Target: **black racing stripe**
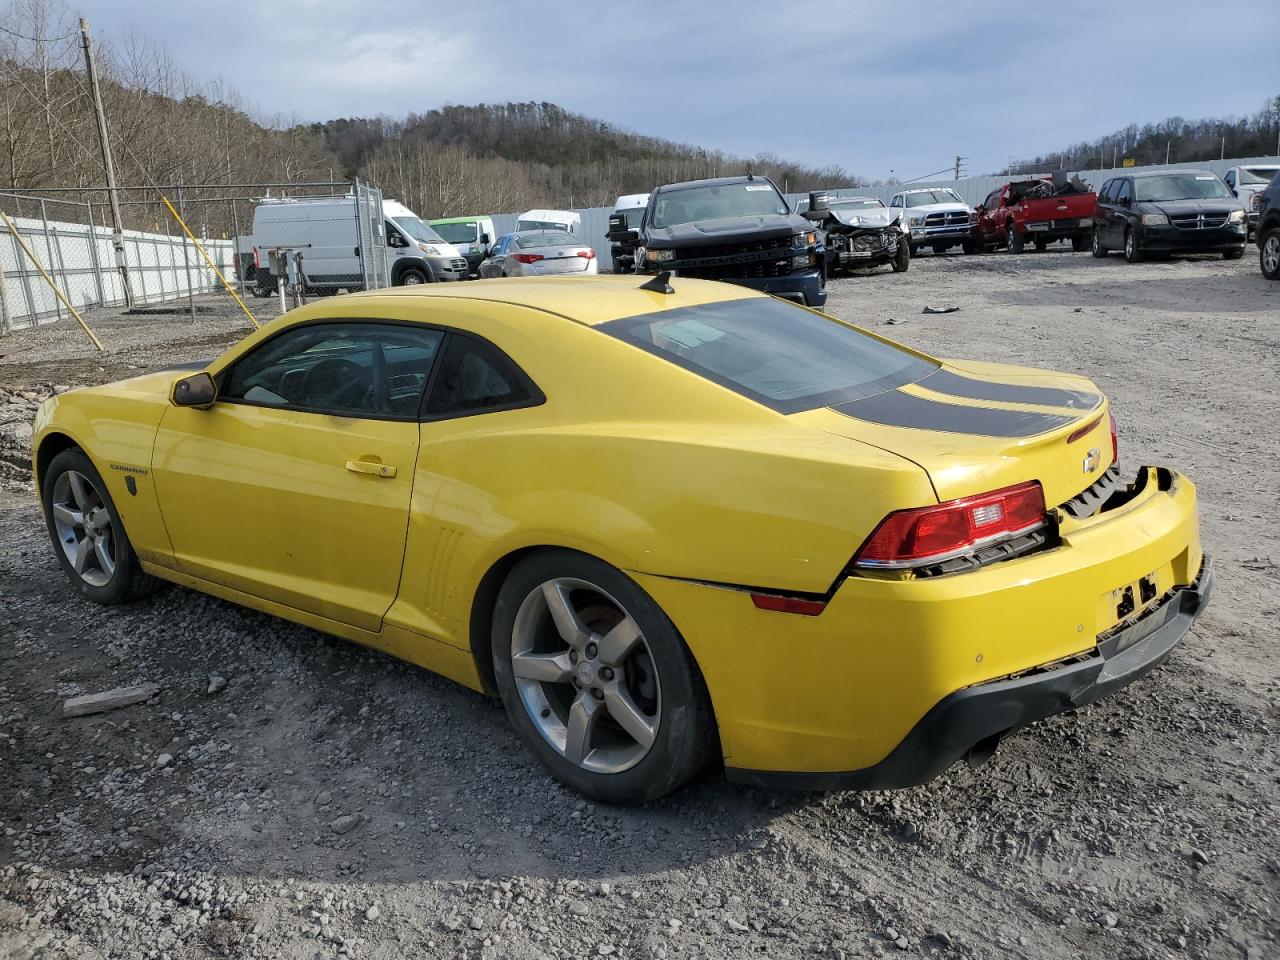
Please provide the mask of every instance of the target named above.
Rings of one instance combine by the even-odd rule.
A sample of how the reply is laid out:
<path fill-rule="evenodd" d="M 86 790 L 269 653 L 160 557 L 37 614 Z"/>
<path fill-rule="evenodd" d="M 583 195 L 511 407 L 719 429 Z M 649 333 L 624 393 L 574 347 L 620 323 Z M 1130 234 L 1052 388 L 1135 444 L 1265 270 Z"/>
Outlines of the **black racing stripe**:
<path fill-rule="evenodd" d="M 894 426 L 953 433 L 1000 437 L 1027 437 L 1047 432 L 1073 422 L 1079 418 L 1071 416 L 964 406 L 940 402 L 915 396 L 897 389 L 870 397 L 833 405 L 832 409 L 860 420 Z"/>
<path fill-rule="evenodd" d="M 918 386 L 940 393 L 970 399 L 997 402 L 1020 403 L 1089 410 L 1095 409 L 1102 403 L 1102 397 L 1096 393 L 1055 388 L 988 382 L 959 375 L 943 369 L 939 369 L 917 382 Z"/>

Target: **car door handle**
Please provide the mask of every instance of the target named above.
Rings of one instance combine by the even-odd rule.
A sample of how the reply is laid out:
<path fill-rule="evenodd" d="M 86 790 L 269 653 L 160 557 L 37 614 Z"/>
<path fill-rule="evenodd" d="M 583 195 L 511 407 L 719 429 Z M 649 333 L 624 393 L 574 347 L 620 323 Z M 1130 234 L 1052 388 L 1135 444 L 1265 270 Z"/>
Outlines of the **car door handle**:
<path fill-rule="evenodd" d="M 394 478 L 397 474 L 397 467 L 370 460 L 361 459 L 359 460 L 348 460 L 345 465 L 348 471 L 383 478 Z"/>

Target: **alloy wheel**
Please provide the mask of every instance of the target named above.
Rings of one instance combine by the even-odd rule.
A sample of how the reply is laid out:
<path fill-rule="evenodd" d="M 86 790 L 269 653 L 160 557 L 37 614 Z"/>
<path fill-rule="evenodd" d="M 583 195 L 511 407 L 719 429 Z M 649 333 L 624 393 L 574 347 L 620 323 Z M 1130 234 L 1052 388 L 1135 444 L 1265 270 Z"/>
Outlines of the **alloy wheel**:
<path fill-rule="evenodd" d="M 1095 226 L 1092 231 L 1091 242 L 1092 242 L 1093 252 L 1096 257 L 1102 256 L 1103 252 L 1100 232 Z"/>
<path fill-rule="evenodd" d="M 521 702 L 534 727 L 555 750 L 576 766 L 596 773 L 617 774 L 641 762 L 656 742 L 661 708 L 660 682 L 653 658 L 639 625 L 618 601 L 596 585 L 573 577 L 548 580 L 529 593 L 516 613 L 511 641 L 511 670 Z"/>
<path fill-rule="evenodd" d="M 54 485 L 51 506 L 55 529 L 66 558 L 80 578 L 92 586 L 101 587 L 109 584 L 116 567 L 116 538 L 110 515 L 103 497 L 89 477 L 75 470 L 66 470 L 57 477 Z"/>
<path fill-rule="evenodd" d="M 1273 231 L 1265 240 L 1261 252 L 1261 260 L 1264 271 L 1270 276 L 1274 276 L 1280 268 L 1280 234 Z"/>

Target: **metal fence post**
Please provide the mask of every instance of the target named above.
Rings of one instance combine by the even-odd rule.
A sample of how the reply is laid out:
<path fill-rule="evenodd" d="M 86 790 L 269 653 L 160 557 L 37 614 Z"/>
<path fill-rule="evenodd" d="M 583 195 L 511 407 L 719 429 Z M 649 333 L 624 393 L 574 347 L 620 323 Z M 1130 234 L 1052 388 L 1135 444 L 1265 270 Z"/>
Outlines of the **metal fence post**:
<path fill-rule="evenodd" d="M 388 287 L 392 286 L 389 270 L 388 249 L 384 232 L 383 192 L 379 187 L 373 191 L 370 207 L 371 227 L 371 242 L 375 263 L 381 268 L 379 287 Z M 381 242 L 377 241 L 379 236 L 383 238 Z"/>
<path fill-rule="evenodd" d="M 147 291 L 146 276 L 146 270 L 143 260 L 141 241 L 136 235 L 133 239 L 135 255 L 137 262 L 137 273 L 140 289 L 141 287 L 141 303 L 149 302 L 149 295 Z"/>
<path fill-rule="evenodd" d="M 37 312 L 28 268 L 19 247 L 19 243 L 16 233 L 22 228 L 15 222 L 13 226 L 13 231 L 10 235 L 15 261 L 18 267 L 27 309 L 27 315 L 30 327 L 38 326 Z"/>
<path fill-rule="evenodd" d="M 353 182 L 354 212 L 357 229 L 357 253 L 360 265 L 362 289 L 371 289 L 368 255 L 371 249 L 365 242 L 364 208 L 361 195 L 361 186 L 359 178 L 355 178 Z"/>
<path fill-rule="evenodd" d="M 10 333 L 13 328 L 10 313 L 7 293 L 6 270 L 2 260 L 0 260 L 0 334 L 6 335 Z"/>
<path fill-rule="evenodd" d="M 59 233 L 55 224 L 52 229 L 54 248 L 56 258 L 57 268 L 62 278 L 63 290 L 68 302 L 73 303 L 72 292 L 70 287 Z M 54 264 L 50 263 L 50 271 L 54 271 Z"/>
<path fill-rule="evenodd" d="M 86 204 L 88 215 L 88 239 L 92 266 L 99 305 L 106 307 L 106 296 L 97 244 L 96 226 L 93 217 L 92 201 Z"/>
<path fill-rule="evenodd" d="M 241 261 L 242 254 L 239 245 L 240 234 L 239 229 L 237 205 L 236 199 L 232 199 L 231 203 L 232 209 L 233 230 L 232 249 L 232 263 L 235 269 L 240 293 L 242 300 L 246 295 L 246 291 L 244 278 L 245 266 Z"/>
<path fill-rule="evenodd" d="M 196 317 L 192 279 L 190 267 L 190 252 L 185 234 L 181 236 L 183 248 L 184 270 L 186 279 L 187 295 L 191 321 L 195 322 Z M 179 215 L 185 221 L 185 212 L 183 206 L 183 191 L 180 186 L 176 191 L 177 195 Z"/>
<path fill-rule="evenodd" d="M 46 259 L 52 269 L 54 263 L 53 256 L 53 248 L 50 239 L 49 233 L 50 229 L 47 216 L 46 203 L 43 199 L 40 202 L 41 219 L 43 226 L 43 231 L 46 249 Z M 55 295 L 54 300 L 56 315 L 58 320 L 62 320 L 62 308 L 60 300 Z M 33 308 L 33 320 L 35 316 L 34 306 Z"/>

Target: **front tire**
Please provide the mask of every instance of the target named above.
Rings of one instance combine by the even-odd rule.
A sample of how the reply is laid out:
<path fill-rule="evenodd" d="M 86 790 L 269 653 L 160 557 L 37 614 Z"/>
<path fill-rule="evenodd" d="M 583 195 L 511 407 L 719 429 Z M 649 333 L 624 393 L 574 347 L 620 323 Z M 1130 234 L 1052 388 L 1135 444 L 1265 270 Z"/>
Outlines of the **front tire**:
<path fill-rule="evenodd" d="M 716 736 L 711 704 L 701 674 L 678 632 L 657 604 L 629 577 L 600 560 L 568 550 L 550 550 L 528 556 L 514 567 L 499 593 L 493 622 L 492 655 L 497 685 L 510 720 L 526 744 L 558 780 L 587 797 L 613 804 L 634 804 L 654 800 L 675 790 L 702 768 L 713 752 Z"/>
<path fill-rule="evenodd" d="M 1244 254 L 1244 248 L 1242 247 L 1236 250 L 1223 251 L 1223 260 L 1238 260 L 1243 258 Z"/>
<path fill-rule="evenodd" d="M 1139 246 L 1136 238 L 1136 234 L 1132 227 L 1128 227 L 1125 231 L 1124 238 L 1124 257 L 1127 262 L 1132 264 L 1141 262 L 1144 258 L 1143 253 Z"/>
<path fill-rule="evenodd" d="M 1280 225 L 1270 229 L 1264 234 L 1259 245 L 1259 261 L 1260 269 L 1264 277 L 1270 280 L 1280 280 Z"/>
<path fill-rule="evenodd" d="M 895 255 L 891 262 L 893 272 L 899 273 L 907 271 L 910 265 L 911 253 L 909 245 L 904 242 L 900 242 Z"/>
<path fill-rule="evenodd" d="M 411 267 L 404 270 L 400 277 L 399 284 L 403 286 L 424 284 L 430 282 L 426 273 L 418 267 Z"/>
<path fill-rule="evenodd" d="M 1017 232 L 1012 223 L 1006 226 L 1006 248 L 1008 253 L 1015 254 L 1021 254 L 1025 246 L 1025 237 Z"/>
<path fill-rule="evenodd" d="M 66 575 L 81 596 L 103 605 L 114 605 L 139 599 L 157 590 L 163 583 L 142 570 L 103 478 L 81 449 L 70 448 L 54 456 L 41 482 L 46 523 L 56 555 Z"/>

